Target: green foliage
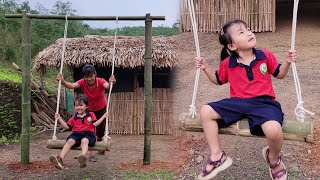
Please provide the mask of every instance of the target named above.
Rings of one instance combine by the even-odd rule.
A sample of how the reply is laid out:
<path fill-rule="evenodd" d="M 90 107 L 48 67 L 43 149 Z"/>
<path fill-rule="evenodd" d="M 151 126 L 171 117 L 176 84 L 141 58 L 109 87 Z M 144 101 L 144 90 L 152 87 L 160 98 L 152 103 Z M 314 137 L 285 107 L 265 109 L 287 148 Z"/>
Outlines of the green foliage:
<path fill-rule="evenodd" d="M 117 35 L 122 36 L 144 36 L 145 34 L 145 27 L 143 26 L 137 26 L 133 27 L 126 27 L 118 28 L 117 33 Z M 178 33 L 179 32 L 177 27 L 153 27 L 152 30 L 152 35 L 155 36 L 168 36 L 177 35 Z M 107 29 L 93 29 L 91 34 L 108 36 L 114 36 L 115 34 L 115 30 L 117 29 L 109 29 L 105 28 Z"/>
<path fill-rule="evenodd" d="M 19 136 L 19 132 L 18 132 L 20 128 L 17 121 L 14 121 L 14 113 L 20 113 L 20 111 L 10 111 L 10 108 L 14 106 L 15 105 L 13 101 L 12 103 L 7 103 L 6 105 L 2 106 L 0 106 L 0 111 L 1 109 L 0 116 L 2 125 L 0 127 L 1 134 L 1 138 L 4 139 L 8 140 L 17 139 Z M 2 111 L 5 110 L 7 111 Z"/>
<path fill-rule="evenodd" d="M 13 61 L 18 62 L 21 54 L 21 34 L 20 36 L 21 23 L 19 20 L 13 19 L 5 19 L 4 14 L 5 13 L 14 13 L 17 9 L 17 4 L 12 0 L 9 0 L 4 2 L 2 5 L 0 2 L 0 37 L 3 37 L 1 41 L 0 42 L 0 60 L 8 61 Z"/>
<path fill-rule="evenodd" d="M 9 81 L 5 80 L 0 80 L 0 95 L 1 99 L 0 104 L 0 138 L 2 139 L 6 139 L 10 140 L 12 139 L 16 139 L 21 131 L 21 95 L 20 97 L 21 91 L 21 87 L 20 83 L 13 83 Z"/>

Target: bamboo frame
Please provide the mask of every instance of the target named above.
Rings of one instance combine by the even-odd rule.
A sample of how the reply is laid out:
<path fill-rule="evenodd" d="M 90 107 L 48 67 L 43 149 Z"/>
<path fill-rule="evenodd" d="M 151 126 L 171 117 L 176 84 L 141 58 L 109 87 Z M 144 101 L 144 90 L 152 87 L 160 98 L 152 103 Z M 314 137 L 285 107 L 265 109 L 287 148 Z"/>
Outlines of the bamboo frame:
<path fill-rule="evenodd" d="M 5 14 L 5 18 L 22 18 L 22 46 L 23 52 L 22 69 L 23 67 L 22 74 L 23 72 L 22 81 L 22 131 L 20 139 L 21 141 L 21 164 L 29 164 L 30 156 L 30 137 L 31 115 L 31 97 L 30 82 L 31 78 L 30 74 L 31 70 L 31 19 L 58 19 L 65 20 L 66 16 L 62 15 L 40 15 L 30 14 L 23 10 L 22 14 Z M 67 20 L 143 20 L 146 22 L 146 26 L 152 26 L 152 20 L 165 20 L 165 16 L 152 16 L 151 17 L 149 13 L 144 16 L 133 16 L 131 17 L 127 16 L 123 17 L 113 16 L 69 16 Z M 151 45 L 151 42 L 147 42 L 152 39 L 151 33 L 152 27 L 146 27 L 146 37 L 148 33 L 148 37 L 146 40 L 146 46 Z M 145 62 L 150 58 L 152 62 L 152 57 L 149 52 L 145 57 Z M 147 47 L 144 49 L 150 49 L 152 53 L 151 47 Z M 150 83 L 146 83 L 146 86 L 150 86 Z M 147 117 L 147 119 L 151 119 L 151 117 Z"/>
<path fill-rule="evenodd" d="M 67 19 L 70 20 L 96 20 L 100 21 L 101 20 L 112 20 L 112 21 L 116 20 L 121 21 L 136 21 L 141 20 L 145 21 L 147 16 L 68 16 Z M 32 19 L 50 19 L 65 20 L 67 16 L 63 15 L 48 15 L 34 14 L 26 13 L 26 17 Z M 23 14 L 5 14 L 5 18 L 22 18 L 23 16 Z M 151 20 L 165 20 L 165 16 L 150 16 Z"/>

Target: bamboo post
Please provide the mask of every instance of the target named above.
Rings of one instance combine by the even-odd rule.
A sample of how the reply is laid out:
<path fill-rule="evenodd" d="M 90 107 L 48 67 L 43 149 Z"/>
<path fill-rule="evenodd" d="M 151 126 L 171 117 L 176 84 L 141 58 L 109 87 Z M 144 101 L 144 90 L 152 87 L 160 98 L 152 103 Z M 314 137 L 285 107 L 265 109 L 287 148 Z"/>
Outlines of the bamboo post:
<path fill-rule="evenodd" d="M 145 26 L 145 55 L 144 76 L 144 82 L 145 104 L 145 110 L 144 131 L 144 151 L 143 164 L 146 165 L 150 164 L 151 150 L 151 132 L 152 126 L 151 128 L 152 116 L 152 20 L 149 12 L 147 15 L 146 13 Z"/>
<path fill-rule="evenodd" d="M 22 130 L 20 138 L 21 146 L 21 163 L 24 164 L 29 164 L 30 139 L 31 114 L 31 102 L 30 104 L 31 99 L 30 80 L 31 74 L 30 76 L 31 66 L 31 19 L 27 17 L 27 15 L 26 11 L 23 11 L 22 22 L 22 47 L 23 51 L 22 64 Z"/>
<path fill-rule="evenodd" d="M 272 0 L 272 32 L 275 32 L 276 28 L 276 0 Z"/>

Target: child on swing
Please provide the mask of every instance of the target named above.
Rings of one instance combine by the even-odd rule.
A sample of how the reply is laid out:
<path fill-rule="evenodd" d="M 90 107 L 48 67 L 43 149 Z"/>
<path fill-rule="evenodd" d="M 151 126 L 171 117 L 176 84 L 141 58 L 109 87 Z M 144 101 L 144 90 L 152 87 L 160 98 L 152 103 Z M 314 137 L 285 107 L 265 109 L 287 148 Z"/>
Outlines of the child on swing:
<path fill-rule="evenodd" d="M 65 81 L 63 75 L 58 73 L 57 80 L 61 80 L 61 84 L 67 88 L 71 89 L 75 89 L 80 88 L 82 89 L 86 97 L 88 97 L 89 105 L 89 106 L 88 110 L 94 113 L 98 119 L 99 118 L 103 116 L 102 115 L 106 113 L 107 98 L 105 96 L 105 89 L 109 89 L 110 85 L 105 79 L 97 77 L 97 74 L 95 69 L 93 65 L 89 64 L 87 64 L 82 68 L 82 73 L 84 77 L 76 82 L 73 83 Z M 105 134 L 105 127 L 106 123 L 105 122 L 100 125 L 96 127 L 96 131 L 97 141 L 102 141 Z M 113 74 L 109 79 L 109 82 L 114 84 L 117 82 Z M 91 161 L 96 162 L 96 159 L 92 152 L 88 160 Z M 100 154 L 104 154 L 104 152 L 99 152 Z"/>
<path fill-rule="evenodd" d="M 62 151 L 61 151 L 60 155 L 56 156 L 50 156 L 50 161 L 56 168 L 60 170 L 64 168 L 63 160 L 66 156 L 72 147 L 81 146 L 81 155 L 77 157 L 79 164 L 80 168 L 86 167 L 87 163 L 87 159 L 86 154 L 88 151 L 88 146 L 93 147 L 96 141 L 95 132 L 95 127 L 101 124 L 107 118 L 108 114 L 106 112 L 98 121 L 94 113 L 88 111 L 88 99 L 84 96 L 79 96 L 75 98 L 74 104 L 75 114 L 66 122 L 61 118 L 59 114 L 56 114 L 55 118 L 57 119 L 64 129 L 72 129 L 72 134 L 67 138 L 66 143 L 63 147 Z"/>
<path fill-rule="evenodd" d="M 219 101 L 209 103 L 201 108 L 200 113 L 200 117 L 202 125 L 210 150 L 210 155 L 200 174 L 198 175 L 198 179 L 211 179 L 219 173 L 227 168 L 232 164 L 232 160 L 220 147 L 218 137 L 218 128 L 226 127 L 234 123 L 243 118 L 248 118 L 251 134 L 261 136 L 266 135 L 268 146 L 264 147 L 262 151 L 263 158 L 267 162 L 271 179 L 278 180 L 283 180 L 287 178 L 287 171 L 285 166 L 281 159 L 280 153 L 283 142 L 283 134 L 282 130 L 283 114 L 280 103 L 275 100 L 275 94 L 272 85 L 271 74 L 278 79 L 284 78 L 288 72 L 289 67 L 291 63 L 296 61 L 296 51 L 289 50 L 285 59 L 280 65 L 276 58 L 270 51 L 263 49 L 255 49 L 256 45 L 256 39 L 254 34 L 248 29 L 248 25 L 243 20 L 235 20 L 225 24 L 221 30 L 219 36 L 219 40 L 223 47 L 221 54 L 221 63 L 216 72 L 209 68 L 204 58 L 196 58 L 196 67 L 202 69 L 213 84 L 220 85 L 229 82 L 230 86 L 230 98 L 223 99 Z"/>

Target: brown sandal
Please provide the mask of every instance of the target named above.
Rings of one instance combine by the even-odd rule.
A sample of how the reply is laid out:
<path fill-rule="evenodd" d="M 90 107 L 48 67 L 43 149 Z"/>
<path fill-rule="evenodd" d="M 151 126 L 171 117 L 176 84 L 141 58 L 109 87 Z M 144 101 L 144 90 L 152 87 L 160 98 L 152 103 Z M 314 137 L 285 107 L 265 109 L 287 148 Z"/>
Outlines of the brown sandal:
<path fill-rule="evenodd" d="M 269 167 L 269 173 L 272 180 L 281 179 L 287 179 L 287 171 L 285 166 L 283 162 L 282 161 L 281 156 L 279 157 L 277 162 L 275 164 L 271 164 L 268 155 L 269 157 L 269 147 L 267 146 L 263 148 L 262 153 L 264 160 L 268 162 L 267 163 Z M 280 165 L 280 163 L 283 167 L 284 168 L 274 173 L 272 173 L 272 169 L 274 169 Z"/>
<path fill-rule="evenodd" d="M 63 162 L 61 157 L 58 155 L 51 155 L 49 159 L 52 165 L 54 165 L 57 169 L 61 170 L 65 168 L 65 166 Z"/>
<path fill-rule="evenodd" d="M 198 175 L 198 179 L 201 180 L 207 180 L 211 179 L 217 175 L 220 172 L 228 168 L 232 163 L 232 159 L 229 157 L 227 157 L 225 152 L 223 151 L 222 150 L 222 154 L 219 160 L 215 161 L 212 161 L 210 157 L 209 155 L 209 157 L 206 163 L 207 164 L 204 164 L 201 171 L 202 173 Z M 207 171 L 206 168 L 207 165 L 212 165 L 213 167 L 214 168 L 210 171 Z"/>

